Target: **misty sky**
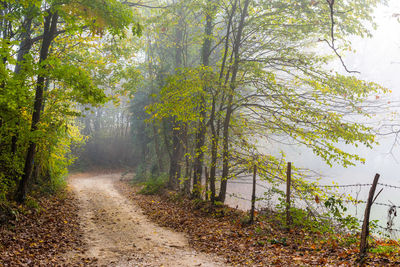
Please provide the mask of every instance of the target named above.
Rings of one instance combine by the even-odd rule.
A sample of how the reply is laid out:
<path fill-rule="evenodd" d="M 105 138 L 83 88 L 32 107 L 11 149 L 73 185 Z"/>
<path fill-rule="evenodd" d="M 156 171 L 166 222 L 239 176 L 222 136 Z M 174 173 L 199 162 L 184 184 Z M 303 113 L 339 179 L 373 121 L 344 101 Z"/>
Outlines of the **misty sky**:
<path fill-rule="evenodd" d="M 345 59 L 350 68 L 355 69 L 361 72 L 361 78 L 377 82 L 392 90 L 395 97 L 400 97 L 400 77 L 399 73 L 400 67 L 400 24 L 392 14 L 400 13 L 400 1 L 398 0 L 389 1 L 389 6 L 382 6 L 375 12 L 376 22 L 378 23 L 378 27 L 373 33 L 373 39 L 354 38 L 353 42 L 356 53 L 347 55 Z"/>
<path fill-rule="evenodd" d="M 362 73 L 357 77 L 370 81 L 376 82 L 391 90 L 392 94 L 388 96 L 391 100 L 395 99 L 400 100 L 400 24 L 392 14 L 400 13 L 400 0 L 391 0 L 388 5 L 379 7 L 375 13 L 375 18 L 378 25 L 377 29 L 373 31 L 373 38 L 352 38 L 353 47 L 356 52 L 343 56 L 345 63 L 349 69 L 359 71 Z M 320 183 L 327 183 L 334 180 L 341 184 L 354 183 L 370 183 L 376 173 L 381 174 L 381 181 L 397 185 L 400 185 L 400 146 L 395 146 L 392 155 L 389 152 L 392 146 L 394 137 L 379 140 L 381 145 L 373 149 L 348 147 L 347 150 L 365 157 L 367 161 L 365 165 L 361 164 L 355 167 L 343 168 L 335 165 L 332 169 L 310 151 L 303 148 L 290 147 L 288 151 L 287 161 L 293 161 L 296 165 L 309 168 L 323 173 L 327 178 Z M 344 71 L 339 61 L 334 64 L 335 69 L 343 74 Z M 400 122 L 400 114 L 398 117 Z"/>

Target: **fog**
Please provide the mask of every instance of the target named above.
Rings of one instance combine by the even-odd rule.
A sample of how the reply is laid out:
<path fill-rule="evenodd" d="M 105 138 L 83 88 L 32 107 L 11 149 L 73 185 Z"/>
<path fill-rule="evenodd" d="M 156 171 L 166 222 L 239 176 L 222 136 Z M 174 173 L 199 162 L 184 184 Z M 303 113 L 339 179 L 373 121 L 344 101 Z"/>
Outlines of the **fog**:
<path fill-rule="evenodd" d="M 352 38 L 352 42 L 355 52 L 344 55 L 343 59 L 347 67 L 351 70 L 355 70 L 360 72 L 360 74 L 353 74 L 364 80 L 375 82 L 387 88 L 392 92 L 386 98 L 391 101 L 400 100 L 400 24 L 394 14 L 400 13 L 400 1 L 393 0 L 389 2 L 387 6 L 382 6 L 377 9 L 375 13 L 375 19 L 378 26 L 376 30 L 372 30 L 373 38 Z M 395 135 L 385 137 L 378 137 L 379 145 L 372 149 L 360 147 L 358 148 L 347 146 L 346 150 L 360 155 L 366 159 L 366 164 L 358 164 L 353 167 L 344 168 L 337 165 L 330 167 L 308 150 L 300 147 L 286 147 L 285 150 L 288 154 L 287 161 L 292 161 L 297 165 L 315 170 L 321 173 L 326 179 L 322 180 L 321 183 L 334 181 L 340 184 L 357 183 L 371 183 L 376 172 L 382 175 L 380 181 L 398 185 L 400 182 L 400 175 L 398 174 L 400 167 L 400 147 L 395 142 Z M 388 109 L 386 114 L 380 114 L 374 121 L 384 120 L 393 115 Z M 333 65 L 333 69 L 339 72 L 345 73 L 338 59 Z M 394 115 L 393 121 L 389 121 L 389 123 L 397 124 L 396 118 L 400 121 L 400 116 Z"/>
<path fill-rule="evenodd" d="M 396 15 L 400 10 L 400 0 L 388 1 L 388 6 L 380 6 L 375 13 L 375 20 L 378 26 L 376 30 L 372 30 L 373 38 L 352 38 L 353 52 L 343 55 L 343 60 L 349 70 L 359 71 L 361 74 L 352 74 L 364 80 L 378 83 L 392 92 L 386 96 L 379 96 L 380 99 L 386 99 L 392 103 L 400 100 L 400 24 Z M 395 141 L 395 134 L 387 136 L 378 136 L 379 145 L 375 146 L 371 149 L 360 146 L 356 148 L 352 146 L 338 145 L 345 150 L 357 154 L 366 159 L 365 165 L 360 163 L 346 168 L 335 164 L 331 167 L 303 146 L 289 145 L 283 145 L 279 143 L 270 143 L 266 146 L 268 150 L 277 152 L 282 149 L 286 155 L 286 160 L 292 162 L 298 167 L 308 168 L 321 174 L 320 184 L 330 184 L 334 182 L 340 185 L 346 184 L 371 183 L 376 173 L 381 174 L 379 182 L 399 186 L 400 182 L 400 147 Z M 400 114 L 394 114 L 399 108 L 400 104 L 394 104 L 392 108 L 374 118 L 375 126 L 383 122 L 393 124 L 400 122 Z M 400 205 L 400 195 L 398 190 L 385 187 L 376 202 Z M 229 192 L 248 199 L 251 194 L 251 185 L 237 184 L 231 182 L 228 188 Z M 375 205 L 372 209 L 372 219 L 380 219 L 380 225 L 385 227 L 388 207 Z M 354 197 L 358 195 L 359 199 L 366 200 L 369 187 L 355 187 L 340 191 L 341 193 L 350 194 Z M 232 197 L 227 200 L 230 205 L 245 209 L 250 207 L 249 201 Z M 364 206 L 350 207 L 350 213 L 361 219 L 363 215 Z M 340 61 L 336 60 L 329 68 L 345 75 L 345 71 Z M 258 187 L 258 195 L 261 196 L 265 189 Z M 400 228 L 400 223 L 396 219 L 394 228 Z M 266 203 L 258 203 L 261 206 Z M 378 190 L 383 187 L 378 186 Z"/>

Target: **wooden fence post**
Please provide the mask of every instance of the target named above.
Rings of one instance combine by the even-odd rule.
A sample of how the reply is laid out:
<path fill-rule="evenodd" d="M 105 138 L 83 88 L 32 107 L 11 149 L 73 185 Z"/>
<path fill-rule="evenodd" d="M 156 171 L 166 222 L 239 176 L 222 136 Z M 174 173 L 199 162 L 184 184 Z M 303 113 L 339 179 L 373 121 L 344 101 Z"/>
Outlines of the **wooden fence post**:
<path fill-rule="evenodd" d="M 253 174 L 252 194 L 251 203 L 251 207 L 249 223 L 253 223 L 254 219 L 255 208 L 256 194 L 256 179 L 257 169 L 257 165 L 254 165 Z"/>
<path fill-rule="evenodd" d="M 291 189 L 291 162 L 288 162 L 287 165 L 287 172 L 286 191 L 286 224 L 288 228 L 291 224 L 292 220 L 291 221 L 290 208 Z"/>
<path fill-rule="evenodd" d="M 374 196 L 376 188 L 380 175 L 376 174 L 374 178 L 373 183 L 370 189 L 368 199 L 365 210 L 364 218 L 361 235 L 360 248 L 360 252 L 359 256 L 361 261 L 366 255 L 367 247 L 367 238 L 369 234 L 369 223 L 371 206 L 372 206 L 374 200 Z"/>

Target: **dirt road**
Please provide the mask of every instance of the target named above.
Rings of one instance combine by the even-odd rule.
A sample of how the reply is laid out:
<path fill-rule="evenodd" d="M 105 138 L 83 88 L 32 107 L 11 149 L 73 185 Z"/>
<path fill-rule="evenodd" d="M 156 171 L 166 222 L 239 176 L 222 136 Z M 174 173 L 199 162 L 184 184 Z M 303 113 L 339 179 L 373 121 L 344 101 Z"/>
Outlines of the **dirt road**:
<path fill-rule="evenodd" d="M 211 255 L 198 253 L 189 247 L 187 240 L 184 235 L 156 225 L 148 220 L 139 207 L 119 193 L 114 187 L 114 182 L 119 179 L 120 174 L 96 175 L 81 174 L 70 177 L 69 182 L 72 188 L 78 197 L 81 206 L 80 215 L 85 238 L 88 244 L 88 250 L 85 257 L 98 258 L 96 265 L 101 266 L 226 266 L 221 259 Z M 69 256 L 73 258 L 74 254 Z"/>

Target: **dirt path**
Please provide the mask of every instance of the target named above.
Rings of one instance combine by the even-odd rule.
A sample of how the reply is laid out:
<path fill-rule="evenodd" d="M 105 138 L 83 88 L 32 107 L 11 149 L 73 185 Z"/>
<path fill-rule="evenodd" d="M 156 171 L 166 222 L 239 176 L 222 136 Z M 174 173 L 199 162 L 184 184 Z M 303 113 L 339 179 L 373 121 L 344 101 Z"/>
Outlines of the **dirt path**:
<path fill-rule="evenodd" d="M 97 266 L 226 266 L 222 260 L 210 255 L 198 253 L 189 247 L 187 240 L 184 235 L 156 225 L 148 220 L 139 207 L 119 193 L 114 187 L 114 181 L 119 180 L 120 174 L 100 175 L 93 176 L 80 174 L 70 177 L 69 183 L 78 197 L 81 206 L 80 215 L 84 231 L 84 235 L 89 247 L 85 257 L 98 258 Z M 74 259 L 74 254 L 69 256 Z"/>

